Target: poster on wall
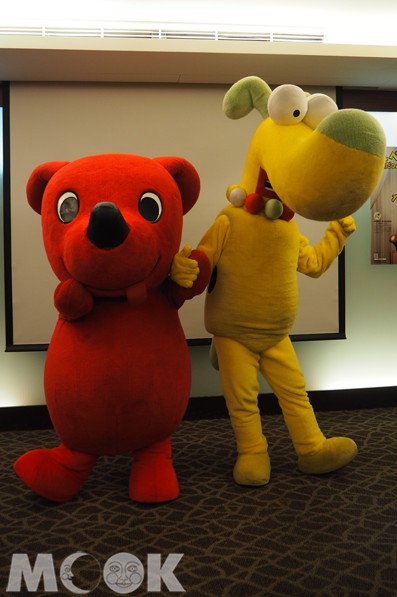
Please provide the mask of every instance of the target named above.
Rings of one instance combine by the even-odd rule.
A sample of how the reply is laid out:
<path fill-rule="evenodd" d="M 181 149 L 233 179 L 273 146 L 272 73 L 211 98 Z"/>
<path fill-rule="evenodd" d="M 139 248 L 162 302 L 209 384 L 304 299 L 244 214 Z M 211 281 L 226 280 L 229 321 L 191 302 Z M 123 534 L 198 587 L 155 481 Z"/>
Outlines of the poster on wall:
<path fill-rule="evenodd" d="M 397 264 L 397 112 L 371 112 L 384 128 L 387 144 L 384 169 L 380 181 L 371 198 L 370 205 L 371 229 L 371 263 L 378 265 Z"/>
<path fill-rule="evenodd" d="M 385 165 L 380 182 L 371 199 L 371 264 L 388 264 L 397 265 L 397 147 L 391 146 L 387 147 Z"/>

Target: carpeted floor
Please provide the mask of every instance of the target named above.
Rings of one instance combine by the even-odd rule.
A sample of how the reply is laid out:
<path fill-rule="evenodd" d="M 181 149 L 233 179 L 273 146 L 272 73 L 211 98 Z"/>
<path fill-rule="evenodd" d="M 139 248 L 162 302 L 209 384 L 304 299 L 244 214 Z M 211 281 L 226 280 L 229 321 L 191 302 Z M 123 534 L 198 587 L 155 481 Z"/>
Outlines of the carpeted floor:
<path fill-rule="evenodd" d="M 129 456 L 101 459 L 77 500 L 63 505 L 52 504 L 34 495 L 13 475 L 12 462 L 27 449 L 57 444 L 53 430 L 9 431 L 0 433 L 0 526 L 1 534 L 0 595 L 6 595 L 12 557 L 16 553 L 28 554 L 32 568 L 37 554 L 52 554 L 58 591 L 44 592 L 42 581 L 36 593 L 21 589 L 20 594 L 65 595 L 87 592 L 97 597 L 130 593 L 138 596 L 180 594 L 183 587 L 188 597 L 270 597 L 274 596 L 289 597 L 397 597 L 397 408 L 318 412 L 318 420 L 326 435 L 348 435 L 357 441 L 360 453 L 352 464 L 337 473 L 320 477 L 302 475 L 297 469 L 295 455 L 280 415 L 263 416 L 263 421 L 269 442 L 272 462 L 272 478 L 268 487 L 253 489 L 239 487 L 232 482 L 231 471 L 234 460 L 234 443 L 228 419 L 184 421 L 174 437 L 174 459 L 180 482 L 181 497 L 173 502 L 156 506 L 140 505 L 129 501 L 127 493 Z M 145 579 L 136 572 L 134 585 L 110 588 L 104 578 L 105 563 L 115 555 L 127 553 L 139 559 L 146 572 Z M 73 569 L 75 590 L 61 579 L 65 557 L 84 551 Z M 160 554 L 163 571 L 170 570 L 169 587 L 162 581 L 159 593 L 151 554 Z M 175 578 L 183 586 L 176 590 Z"/>

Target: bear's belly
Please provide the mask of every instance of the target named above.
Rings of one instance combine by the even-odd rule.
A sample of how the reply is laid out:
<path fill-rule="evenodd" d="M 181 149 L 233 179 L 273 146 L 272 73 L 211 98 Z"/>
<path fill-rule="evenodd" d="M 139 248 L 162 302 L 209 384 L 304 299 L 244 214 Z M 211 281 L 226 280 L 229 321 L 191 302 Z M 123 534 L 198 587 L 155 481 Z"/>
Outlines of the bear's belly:
<path fill-rule="evenodd" d="M 149 445 L 168 436 L 176 429 L 184 414 L 189 396 L 191 379 L 189 354 L 176 309 L 166 308 L 161 304 L 149 311 L 144 308 L 132 308 L 123 303 L 104 302 L 96 305 L 92 314 L 85 318 L 71 323 L 60 320 L 57 324 L 50 344 L 45 367 L 45 388 L 47 404 L 55 428 L 62 442 L 74 450 L 99 455 L 132 451 Z"/>

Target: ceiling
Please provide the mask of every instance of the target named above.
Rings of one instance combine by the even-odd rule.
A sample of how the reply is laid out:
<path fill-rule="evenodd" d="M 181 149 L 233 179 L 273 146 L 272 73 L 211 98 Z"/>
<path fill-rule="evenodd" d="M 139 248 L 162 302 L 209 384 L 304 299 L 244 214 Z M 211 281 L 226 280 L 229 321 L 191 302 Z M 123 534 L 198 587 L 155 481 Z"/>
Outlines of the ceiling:
<path fill-rule="evenodd" d="M 39 38 L 24 36 L 0 36 L 0 81 L 93 81 L 173 83 L 230 84 L 244 76 L 255 74 L 263 78 L 270 84 L 290 83 L 311 86 L 346 86 L 397 89 L 397 47 L 363 46 L 297 42 L 265 42 L 141 39 L 143 40 L 115 39 Z"/>
<path fill-rule="evenodd" d="M 88 81 L 231 84 L 245 75 L 256 74 L 274 85 L 288 82 L 308 86 L 343 86 L 397 89 L 397 47 L 394 43 L 397 18 L 397 4 L 376 3 L 371 0 L 300 0 L 267 1 L 263 0 L 169 0 L 59 0 L 55 3 L 44 0 L 14 0 L 2 8 L 0 23 L 0 80 L 19 81 Z M 165 27 L 191 32 L 213 31 L 282 33 L 294 36 L 302 34 L 317 35 L 321 41 L 245 41 L 222 41 L 210 39 L 195 39 L 188 35 L 183 39 L 137 38 L 127 33 L 134 29 L 158 30 Z M 104 24 L 114 32 L 108 36 L 98 35 L 94 28 L 101 29 Z M 42 33 L 45 27 L 49 27 L 50 34 Z"/>

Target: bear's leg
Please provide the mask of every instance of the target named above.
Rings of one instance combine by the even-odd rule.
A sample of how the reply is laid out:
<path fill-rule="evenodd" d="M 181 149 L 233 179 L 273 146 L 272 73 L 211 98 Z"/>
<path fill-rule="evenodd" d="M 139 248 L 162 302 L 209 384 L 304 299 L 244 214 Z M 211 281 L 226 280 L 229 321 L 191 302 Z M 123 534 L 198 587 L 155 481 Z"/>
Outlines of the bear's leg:
<path fill-rule="evenodd" d="M 30 451 L 21 456 L 14 464 L 14 470 L 26 485 L 38 494 L 47 499 L 58 502 L 65 502 L 71 500 L 77 495 L 90 473 L 97 459 L 95 456 L 71 450 L 61 443 L 58 447 L 47 449 L 38 449 Z"/>
<path fill-rule="evenodd" d="M 147 448 L 139 450 L 134 452 L 130 475 L 129 486 L 129 495 L 132 500 L 145 503 L 155 503 L 173 500 L 179 496 L 179 487 L 172 460 L 171 441 L 167 438 Z"/>
<path fill-rule="evenodd" d="M 215 337 L 214 342 L 219 364 L 219 368 L 223 391 L 236 441 L 237 447 L 237 457 L 233 471 L 233 478 L 238 485 L 261 486 L 269 482 L 271 470 L 267 441 L 262 431 L 262 424 L 258 404 L 259 384 L 258 380 L 259 362 L 259 355 L 252 352 L 236 341 L 228 338 Z"/>
<path fill-rule="evenodd" d="M 261 358 L 261 370 L 277 397 L 298 458 L 298 468 L 303 472 L 314 474 L 324 474 L 340 469 L 351 461 L 357 455 L 357 446 L 352 439 L 345 437 L 338 437 L 326 438 L 320 429 L 317 420 L 306 391 L 304 378 L 300 368 L 296 354 L 289 338 L 285 337 L 279 344 L 268 349 Z"/>

